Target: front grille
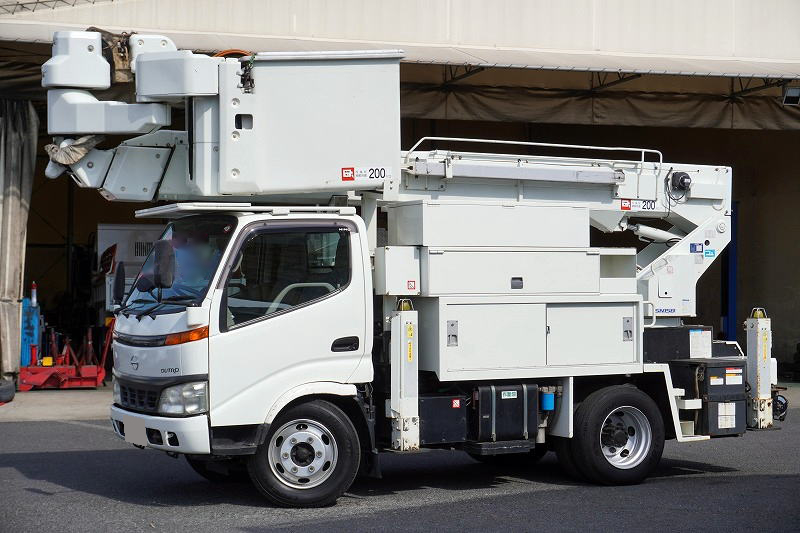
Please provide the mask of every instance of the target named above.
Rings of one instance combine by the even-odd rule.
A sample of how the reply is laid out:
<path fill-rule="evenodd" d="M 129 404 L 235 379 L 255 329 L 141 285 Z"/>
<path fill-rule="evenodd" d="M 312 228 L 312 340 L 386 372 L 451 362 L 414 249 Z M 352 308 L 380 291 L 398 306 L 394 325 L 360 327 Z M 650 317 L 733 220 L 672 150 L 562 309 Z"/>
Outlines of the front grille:
<path fill-rule="evenodd" d="M 155 412 L 158 406 L 159 395 L 157 391 L 138 388 L 120 383 L 121 406 L 135 410 Z"/>

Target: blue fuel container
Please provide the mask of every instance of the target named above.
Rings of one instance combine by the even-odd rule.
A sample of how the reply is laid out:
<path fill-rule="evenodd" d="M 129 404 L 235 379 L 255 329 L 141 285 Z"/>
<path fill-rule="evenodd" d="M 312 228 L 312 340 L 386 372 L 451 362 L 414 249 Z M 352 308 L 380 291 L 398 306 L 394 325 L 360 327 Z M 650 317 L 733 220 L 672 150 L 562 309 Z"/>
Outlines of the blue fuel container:
<path fill-rule="evenodd" d="M 554 411 L 555 394 L 548 392 L 541 392 L 540 397 L 540 409 L 543 411 Z"/>

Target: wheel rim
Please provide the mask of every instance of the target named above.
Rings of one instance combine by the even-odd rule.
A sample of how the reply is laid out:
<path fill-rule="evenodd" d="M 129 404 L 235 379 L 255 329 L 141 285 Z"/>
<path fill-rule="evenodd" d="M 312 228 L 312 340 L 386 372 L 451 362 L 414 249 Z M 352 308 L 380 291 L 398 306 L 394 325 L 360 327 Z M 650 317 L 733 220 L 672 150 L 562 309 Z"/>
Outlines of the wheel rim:
<path fill-rule="evenodd" d="M 331 475 L 335 468 L 338 454 L 338 448 L 332 433 L 323 425 L 312 420 L 298 419 L 284 425 L 271 437 L 269 453 L 270 468 L 276 477 L 287 486 L 298 489 L 307 489 L 320 485 Z"/>
<path fill-rule="evenodd" d="M 642 411 L 632 406 L 622 406 L 611 411 L 606 417 L 600 430 L 600 443 L 602 452 L 606 460 L 615 467 L 621 469 L 630 469 L 636 467 L 647 457 L 652 444 L 652 431 L 649 421 Z"/>

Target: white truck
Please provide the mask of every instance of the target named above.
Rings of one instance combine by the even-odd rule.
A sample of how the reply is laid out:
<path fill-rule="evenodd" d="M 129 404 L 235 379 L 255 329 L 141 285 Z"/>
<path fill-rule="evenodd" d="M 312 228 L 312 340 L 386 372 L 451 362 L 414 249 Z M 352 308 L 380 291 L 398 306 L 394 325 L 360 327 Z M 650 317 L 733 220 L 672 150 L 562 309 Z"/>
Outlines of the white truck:
<path fill-rule="evenodd" d="M 114 402 L 110 415 L 115 432 L 129 443 L 184 456 L 199 474 L 216 481 L 246 470 L 259 492 L 282 506 L 315 506 L 333 503 L 359 474 L 379 475 L 379 451 L 412 452 L 427 448 L 461 449 L 481 461 L 530 464 L 552 449 L 570 474 L 598 484 L 639 483 L 656 467 L 666 438 L 683 442 L 743 434 L 747 427 L 768 428 L 785 410 L 785 400 L 775 394 L 769 318 L 749 318 L 747 357 L 736 343 L 713 341 L 711 327 L 689 325 L 696 314 L 696 282 L 730 242 L 731 170 L 725 167 L 665 163 L 656 150 L 469 139 L 423 138 L 407 151 L 400 150 L 399 51 L 260 53 L 237 60 L 179 51 L 166 36 L 132 34 L 122 46 L 136 80 L 136 103 L 101 101 L 90 92 L 110 86 L 111 71 L 100 33 L 60 32 L 54 35 L 54 55 L 43 67 L 43 85 L 48 87 L 50 177 L 66 170 L 80 186 L 95 188 L 111 201 L 177 201 L 138 212 L 136 216 L 170 220 L 117 313 L 114 329 Z M 644 241 L 639 248 L 602 247 L 593 242 L 601 233 L 628 231 Z M 185 110 L 185 128 L 169 129 L 172 107 Z M 101 150 L 100 134 L 125 136 L 120 146 Z M 469 145 L 510 153 L 465 152 Z"/>

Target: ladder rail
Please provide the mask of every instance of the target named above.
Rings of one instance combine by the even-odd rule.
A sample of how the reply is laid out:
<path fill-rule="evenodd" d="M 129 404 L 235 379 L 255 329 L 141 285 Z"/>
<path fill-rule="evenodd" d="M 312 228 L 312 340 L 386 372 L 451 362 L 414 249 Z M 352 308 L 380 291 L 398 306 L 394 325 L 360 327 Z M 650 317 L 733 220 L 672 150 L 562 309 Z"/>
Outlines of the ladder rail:
<path fill-rule="evenodd" d="M 642 148 L 622 147 L 611 147 L 554 143 L 550 143 L 488 139 L 456 137 L 424 136 L 417 141 L 407 152 L 405 158 L 405 163 L 408 163 L 411 156 L 422 143 L 426 141 L 447 141 L 454 142 L 490 144 L 552 148 L 560 148 L 607 152 L 632 152 L 639 153 L 639 163 L 643 165 L 648 162 L 647 158 L 647 154 L 651 154 L 657 156 L 657 162 L 659 169 L 663 164 L 663 154 L 658 150 Z M 515 156 L 518 157 L 527 157 L 525 156 Z"/>

